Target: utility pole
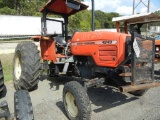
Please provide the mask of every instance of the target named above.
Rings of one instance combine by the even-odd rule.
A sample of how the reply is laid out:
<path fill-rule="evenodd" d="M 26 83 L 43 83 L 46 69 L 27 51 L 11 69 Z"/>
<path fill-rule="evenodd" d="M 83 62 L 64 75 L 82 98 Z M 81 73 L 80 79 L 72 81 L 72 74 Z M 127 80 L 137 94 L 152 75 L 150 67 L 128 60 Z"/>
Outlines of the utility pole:
<path fill-rule="evenodd" d="M 149 14 L 150 10 L 150 0 L 148 0 L 148 7 L 147 11 Z"/>
<path fill-rule="evenodd" d="M 135 10 L 140 4 L 141 2 L 146 8 L 147 6 L 147 13 L 151 12 L 150 11 L 150 0 L 148 0 L 148 4 L 147 5 L 142 1 L 144 0 L 139 0 L 138 4 L 135 5 L 135 0 L 133 0 L 133 10 L 132 14 L 134 15 L 135 14 Z M 147 23 L 146 30 L 146 35 L 147 37 L 148 29 L 148 25 Z"/>
<path fill-rule="evenodd" d="M 92 4 L 92 31 L 95 31 L 95 25 L 94 21 L 95 17 L 94 4 L 94 0 L 91 0 Z"/>
<path fill-rule="evenodd" d="M 134 15 L 135 14 L 135 10 L 140 4 L 141 3 L 145 6 L 147 7 L 147 13 L 149 13 L 150 9 L 150 0 L 148 0 L 148 4 L 146 5 L 143 1 L 145 0 L 139 0 L 138 4 L 135 5 L 135 0 L 133 0 L 133 10 L 132 14 Z"/>

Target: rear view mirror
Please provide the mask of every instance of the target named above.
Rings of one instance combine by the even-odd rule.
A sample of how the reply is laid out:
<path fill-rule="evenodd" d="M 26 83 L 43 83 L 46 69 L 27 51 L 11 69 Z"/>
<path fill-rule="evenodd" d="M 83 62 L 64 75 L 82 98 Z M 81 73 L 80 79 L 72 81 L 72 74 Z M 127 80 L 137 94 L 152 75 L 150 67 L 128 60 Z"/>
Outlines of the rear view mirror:
<path fill-rule="evenodd" d="M 80 5 L 75 4 L 73 0 L 67 0 L 66 3 L 68 7 L 73 9 L 78 10 L 80 9 Z"/>

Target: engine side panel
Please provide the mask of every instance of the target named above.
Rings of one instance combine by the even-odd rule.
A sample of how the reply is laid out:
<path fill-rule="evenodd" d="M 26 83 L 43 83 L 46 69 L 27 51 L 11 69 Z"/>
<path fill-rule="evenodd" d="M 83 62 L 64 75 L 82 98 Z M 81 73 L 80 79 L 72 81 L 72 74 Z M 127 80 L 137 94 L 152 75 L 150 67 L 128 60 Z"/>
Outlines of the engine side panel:
<path fill-rule="evenodd" d="M 125 50 L 126 36 L 129 36 L 126 34 L 110 32 L 101 32 L 97 31 L 95 32 L 76 32 L 73 37 L 71 41 L 71 51 L 73 55 L 84 56 L 91 56 L 94 60 L 97 66 L 98 66 L 117 67 L 120 63 L 124 61 L 125 57 Z"/>

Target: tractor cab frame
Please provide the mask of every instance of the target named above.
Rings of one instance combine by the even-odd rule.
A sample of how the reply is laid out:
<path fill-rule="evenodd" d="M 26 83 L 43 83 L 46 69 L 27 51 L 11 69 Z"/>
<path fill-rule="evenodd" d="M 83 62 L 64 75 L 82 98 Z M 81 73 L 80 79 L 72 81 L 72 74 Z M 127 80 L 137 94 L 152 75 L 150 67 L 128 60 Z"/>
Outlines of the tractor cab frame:
<path fill-rule="evenodd" d="M 116 28 L 117 32 L 123 32 L 127 34 L 134 32 L 138 32 L 136 33 L 141 34 L 142 30 L 141 32 L 141 29 L 144 24 L 153 23 L 155 23 L 160 22 L 160 17 L 157 12 L 156 10 L 155 12 L 142 14 L 138 14 L 129 16 L 115 17 L 111 20 L 114 22 L 116 22 Z M 160 61 L 160 50 L 159 52 L 160 46 L 160 42 L 159 40 L 155 40 L 155 62 Z M 149 32 L 148 29 L 146 29 L 144 30 L 148 33 Z M 145 34 L 148 36 L 150 36 L 150 35 Z M 123 26 L 121 29 L 121 25 Z M 154 38 L 154 36 L 151 36 L 152 37 Z"/>
<path fill-rule="evenodd" d="M 64 47 L 70 47 L 67 44 L 67 43 L 69 39 L 68 32 L 68 17 L 75 14 L 80 11 L 84 10 L 88 8 L 89 7 L 84 4 L 76 1 L 70 0 L 50 0 L 45 6 L 40 9 L 40 12 L 42 12 L 41 25 L 41 36 L 36 36 L 32 38 L 35 41 L 40 41 L 41 51 L 41 55 L 44 61 L 46 60 L 50 60 L 54 62 L 61 62 L 58 60 L 63 59 L 68 59 L 66 51 L 64 51 Z M 56 22 L 61 24 L 61 28 L 60 35 L 56 34 L 57 28 L 54 28 L 55 26 L 56 25 L 52 26 L 51 30 L 52 28 L 56 29 L 55 32 L 47 32 L 50 30 L 46 27 L 50 27 L 51 26 L 47 26 L 47 22 L 51 22 Z M 64 20 L 60 20 L 49 18 L 47 16 L 48 14 L 52 14 L 61 16 Z M 42 68 L 47 68 L 46 65 L 45 61 Z M 57 48 L 54 47 L 58 44 L 59 47 Z M 59 54 L 62 53 L 64 54 Z M 53 23 L 55 24 L 57 23 Z"/>
<path fill-rule="evenodd" d="M 49 36 L 51 35 L 47 34 L 47 25 L 46 21 L 48 20 L 60 22 L 62 23 L 62 37 L 65 37 L 65 41 L 69 40 L 68 39 L 68 17 L 75 14 L 80 11 L 84 10 L 88 8 L 88 6 L 86 6 L 86 5 L 76 1 L 70 0 L 50 0 L 44 7 L 40 9 L 40 12 L 42 12 L 42 21 L 41 19 L 42 23 L 41 24 L 42 36 Z M 64 17 L 64 22 L 62 21 L 47 18 L 48 13 L 49 14 L 53 14 L 61 16 L 63 19 Z"/>

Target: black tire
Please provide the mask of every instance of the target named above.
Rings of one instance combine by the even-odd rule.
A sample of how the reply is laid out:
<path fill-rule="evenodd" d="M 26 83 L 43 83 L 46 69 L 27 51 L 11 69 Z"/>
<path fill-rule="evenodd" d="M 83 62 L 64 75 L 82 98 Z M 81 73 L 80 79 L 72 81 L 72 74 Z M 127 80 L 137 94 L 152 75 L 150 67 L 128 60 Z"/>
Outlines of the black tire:
<path fill-rule="evenodd" d="M 39 81 L 40 69 L 40 58 L 39 51 L 34 43 L 28 42 L 21 42 L 23 43 L 19 43 L 16 48 L 13 60 L 13 79 L 14 85 L 16 90 L 23 89 L 30 90 L 34 89 L 37 85 Z"/>
<path fill-rule="evenodd" d="M 14 108 L 15 116 L 16 120 L 34 120 L 34 117 L 32 105 L 30 97 L 28 91 L 24 90 L 19 90 L 15 92 L 14 95 Z"/>
<path fill-rule="evenodd" d="M 0 96 L 3 92 L 5 87 L 4 82 L 4 77 L 2 65 L 0 60 Z"/>
<path fill-rule="evenodd" d="M 144 89 L 146 90 L 140 90 L 129 92 L 131 94 L 137 96 L 141 96 L 145 94 L 148 90 L 149 89 Z"/>
<path fill-rule="evenodd" d="M 91 106 L 89 98 L 86 91 L 85 90 L 81 85 L 81 84 L 75 81 L 71 81 L 71 82 L 66 83 L 63 90 L 63 101 L 64 105 L 67 115 L 70 120 L 90 120 L 91 114 Z"/>

